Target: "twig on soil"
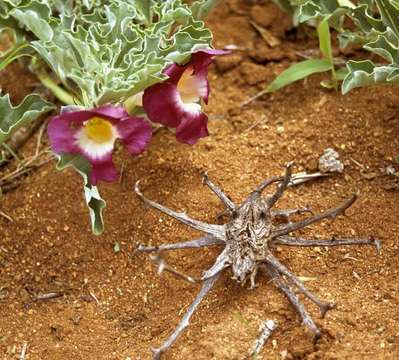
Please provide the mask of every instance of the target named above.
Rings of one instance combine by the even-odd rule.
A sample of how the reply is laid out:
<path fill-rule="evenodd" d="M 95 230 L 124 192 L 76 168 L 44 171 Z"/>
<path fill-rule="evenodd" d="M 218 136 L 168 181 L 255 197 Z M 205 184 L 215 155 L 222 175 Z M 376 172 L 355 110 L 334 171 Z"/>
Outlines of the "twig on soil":
<path fill-rule="evenodd" d="M 277 327 L 277 323 L 275 321 L 271 320 L 265 320 L 261 325 L 259 329 L 260 334 L 259 337 L 254 343 L 250 352 L 249 357 L 256 358 L 256 357 L 261 351 L 267 341 Z"/>
<path fill-rule="evenodd" d="M 45 118 L 43 117 L 16 131 L 12 136 L 6 143 L 6 144 L 10 150 L 1 153 L 3 159 L 0 166 L 8 162 L 8 161 L 12 155 L 11 151 L 16 154 L 18 151 L 28 140 L 36 131 L 42 124 Z"/>
<path fill-rule="evenodd" d="M 98 306 L 102 306 L 101 305 L 98 299 L 94 293 L 93 292 L 89 292 L 89 294 L 94 300 Z"/>
<path fill-rule="evenodd" d="M 19 360 L 25 360 L 26 354 L 27 354 L 28 344 L 27 342 L 23 342 L 25 343 L 23 344 L 19 358 Z"/>
<path fill-rule="evenodd" d="M 366 168 L 364 165 L 352 158 L 349 159 L 356 165 L 363 170 L 367 169 Z"/>
<path fill-rule="evenodd" d="M 36 296 L 29 301 L 24 304 L 24 306 L 25 308 L 29 308 L 33 303 L 40 301 L 45 301 L 61 297 L 65 294 L 65 291 L 62 291 L 58 292 L 52 292 L 44 294 L 41 294 Z"/>
<path fill-rule="evenodd" d="M 0 145 L 5 148 L 5 149 L 11 156 L 12 157 L 18 162 L 22 161 L 21 160 L 11 147 L 9 146 L 5 143 L 4 143 Z M 4 159 L 4 154 L 3 157 L 2 161 L 6 161 Z"/>
<path fill-rule="evenodd" d="M 269 121 L 266 115 L 264 115 L 262 116 L 253 123 L 253 124 L 243 131 L 243 133 L 251 131 L 253 129 L 261 123 L 263 122 L 267 123 Z"/>
<path fill-rule="evenodd" d="M 40 128 L 37 139 L 35 154 L 35 156 L 38 156 L 39 154 L 40 149 L 42 141 L 43 134 L 47 126 L 48 122 L 49 121 L 45 120 Z"/>
<path fill-rule="evenodd" d="M 121 165 L 119 178 L 118 183 L 122 185 L 123 185 L 124 176 L 125 166 L 125 161 L 123 161 Z"/>
<path fill-rule="evenodd" d="M 13 179 L 22 175 L 28 171 L 32 168 L 38 167 L 43 165 L 49 161 L 53 159 L 53 155 L 49 158 L 38 164 L 34 164 L 34 162 L 38 159 L 44 154 L 48 152 L 48 150 L 46 149 L 44 150 L 38 154 L 26 159 L 22 160 L 15 170 L 8 174 L 0 178 L 0 185 L 7 180 Z"/>
<path fill-rule="evenodd" d="M 18 165 L 16 169 L 0 178 L 0 187 L 3 193 L 11 190 L 17 188 L 22 182 L 18 180 L 24 175 L 29 173 L 33 170 L 38 168 L 44 165 L 50 161 L 55 157 L 50 155 L 50 157 L 38 163 L 35 163 L 42 155 L 48 152 L 46 149 L 27 159 L 22 160 Z"/>
<path fill-rule="evenodd" d="M 263 39 L 269 46 L 273 48 L 277 46 L 281 43 L 279 39 L 272 34 L 273 33 L 256 23 L 257 22 L 250 21 L 250 23 L 256 31 L 260 34 Z"/>
<path fill-rule="evenodd" d="M 7 183 L 4 185 L 0 186 L 0 196 L 19 187 L 22 183 L 22 181 L 15 182 L 11 183 Z"/>
<path fill-rule="evenodd" d="M 239 108 L 244 107 L 252 102 L 256 100 L 264 95 L 265 95 L 269 92 L 267 90 L 263 90 L 246 100 L 242 102 L 238 105 Z"/>
<path fill-rule="evenodd" d="M 10 222 L 13 222 L 14 221 L 13 218 L 4 212 L 2 211 L 0 211 L 0 216 L 2 216 Z"/>
<path fill-rule="evenodd" d="M 151 260 L 158 265 L 158 269 L 157 272 L 159 276 L 163 271 L 167 271 L 178 277 L 179 277 L 191 283 L 196 283 L 199 281 L 198 280 L 177 270 L 168 264 L 164 259 L 161 252 L 159 252 L 155 255 L 151 255 Z"/>

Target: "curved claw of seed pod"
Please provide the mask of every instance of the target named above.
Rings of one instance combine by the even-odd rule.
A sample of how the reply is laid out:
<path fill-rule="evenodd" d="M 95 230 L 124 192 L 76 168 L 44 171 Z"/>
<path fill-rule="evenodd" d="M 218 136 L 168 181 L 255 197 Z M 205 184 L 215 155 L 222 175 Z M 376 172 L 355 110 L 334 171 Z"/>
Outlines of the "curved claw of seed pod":
<path fill-rule="evenodd" d="M 381 253 L 381 243 L 379 239 L 375 238 L 372 236 L 370 236 L 370 243 L 375 245 L 376 251 L 379 256 Z"/>
<path fill-rule="evenodd" d="M 337 307 L 337 303 L 326 303 L 320 307 L 321 318 L 324 318 L 326 314 L 329 310 L 335 309 Z"/>
<path fill-rule="evenodd" d="M 162 354 L 163 351 L 159 348 L 151 348 L 151 352 L 153 353 L 153 360 L 160 360 L 160 358 Z"/>

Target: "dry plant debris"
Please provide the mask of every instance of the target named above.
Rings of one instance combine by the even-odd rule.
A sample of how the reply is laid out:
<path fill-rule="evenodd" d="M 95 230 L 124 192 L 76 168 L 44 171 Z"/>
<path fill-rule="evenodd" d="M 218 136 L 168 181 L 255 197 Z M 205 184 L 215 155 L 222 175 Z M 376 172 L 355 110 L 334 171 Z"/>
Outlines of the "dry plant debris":
<path fill-rule="evenodd" d="M 334 238 L 327 240 L 308 239 L 290 236 L 289 234 L 324 219 L 334 219 L 352 205 L 356 199 L 355 194 L 338 206 L 315 215 L 307 207 L 303 208 L 280 210 L 273 210 L 274 205 L 281 197 L 288 186 L 315 178 L 314 174 L 306 175 L 292 175 L 292 163 L 288 163 L 284 176 L 276 176 L 264 181 L 238 206 L 217 186 L 205 174 L 204 183 L 220 198 L 232 219 L 225 225 L 210 224 L 192 219 L 187 214 L 174 211 L 146 198 L 139 189 L 139 182 L 136 183 L 135 190 L 138 196 L 147 204 L 191 227 L 207 235 L 193 240 L 171 244 L 163 244 L 157 247 L 138 246 L 136 251 L 145 252 L 154 252 L 158 254 L 152 258 L 158 265 L 158 272 L 166 270 L 190 282 L 198 281 L 202 283 L 202 288 L 169 338 L 159 348 L 153 349 L 153 360 L 160 359 L 162 353 L 169 348 L 188 325 L 191 317 L 196 309 L 208 292 L 212 289 L 224 269 L 231 268 L 232 278 L 244 285 L 249 279 L 251 288 L 256 287 L 256 275 L 261 270 L 272 279 L 277 287 L 283 291 L 302 318 L 303 322 L 314 334 L 317 339 L 322 333 L 308 313 L 293 288 L 313 302 L 319 308 L 322 318 L 330 310 L 334 308 L 335 304 L 324 302 L 306 288 L 298 277 L 288 270 L 273 254 L 274 245 L 309 247 L 349 245 L 374 245 L 379 253 L 380 247 L 380 242 L 372 237 L 361 239 L 338 239 Z M 212 245 L 221 245 L 225 247 L 211 268 L 205 271 L 200 279 L 195 279 L 176 270 L 165 262 L 162 258 L 162 253 L 171 250 L 208 247 Z M 264 198 L 260 195 L 272 183 L 279 183 L 275 192 L 270 196 Z M 311 215 L 303 220 L 293 222 L 289 219 L 292 215 L 311 213 Z"/>
<path fill-rule="evenodd" d="M 318 166 L 319 170 L 323 173 L 327 173 L 329 172 L 331 173 L 335 172 L 342 173 L 344 169 L 344 166 L 340 159 L 338 152 L 331 148 L 327 148 L 319 159 L 318 162 Z"/>

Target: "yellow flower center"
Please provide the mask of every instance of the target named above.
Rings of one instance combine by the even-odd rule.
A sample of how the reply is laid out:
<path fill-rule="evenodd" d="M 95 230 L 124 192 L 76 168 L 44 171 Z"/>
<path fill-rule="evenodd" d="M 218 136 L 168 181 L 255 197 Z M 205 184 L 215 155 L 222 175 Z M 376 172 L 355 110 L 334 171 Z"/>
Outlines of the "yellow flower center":
<path fill-rule="evenodd" d="M 86 134 L 89 139 L 96 143 L 104 143 L 112 141 L 114 136 L 113 131 L 113 126 L 109 121 L 104 119 L 100 117 L 95 116 L 86 122 L 84 126 L 84 130 Z"/>

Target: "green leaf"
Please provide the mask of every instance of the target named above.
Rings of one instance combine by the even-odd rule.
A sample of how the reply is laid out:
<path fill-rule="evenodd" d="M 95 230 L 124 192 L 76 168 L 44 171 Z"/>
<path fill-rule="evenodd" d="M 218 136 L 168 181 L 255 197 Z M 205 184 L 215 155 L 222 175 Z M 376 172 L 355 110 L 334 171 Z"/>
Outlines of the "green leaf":
<path fill-rule="evenodd" d="M 84 194 L 86 203 L 89 210 L 90 219 L 91 221 L 92 231 L 95 235 L 99 235 L 103 233 L 104 227 L 102 211 L 106 206 L 106 202 L 102 199 L 96 186 L 91 185 L 89 179 L 91 168 L 90 164 L 87 159 L 79 155 L 71 154 L 62 154 L 57 157 L 59 157 L 59 161 L 57 165 L 57 170 L 62 170 L 70 166 L 80 173 L 84 181 Z"/>
<path fill-rule="evenodd" d="M 379 32 L 383 32 L 387 29 L 383 21 L 373 16 L 373 10 L 366 4 L 361 4 L 353 10 L 350 16 L 358 28 L 357 32 L 361 32 L 367 35 L 375 31 Z"/>
<path fill-rule="evenodd" d="M 332 64 L 333 62 L 333 57 L 331 45 L 331 39 L 330 30 L 328 22 L 328 17 L 325 17 L 319 24 L 317 28 L 317 31 L 319 39 L 319 46 L 322 53 L 325 58 Z"/>
<path fill-rule="evenodd" d="M 342 81 L 347 76 L 349 72 L 347 68 L 345 67 L 341 68 L 336 71 L 336 74 L 337 80 Z"/>
<path fill-rule="evenodd" d="M 36 53 L 50 68 L 55 74 L 54 81 L 74 97 L 76 102 L 87 107 L 98 106 L 107 103 L 120 103 L 132 95 L 155 83 L 163 81 L 166 77 L 163 73 L 164 69 L 175 61 L 179 63 L 187 61 L 196 49 L 211 47 L 212 34 L 192 11 L 190 6 L 181 0 L 85 0 L 64 2 L 60 0 L 3 0 L 0 4 L 0 32 L 2 28 L 1 21 L 6 21 L 9 27 L 18 27 L 31 39 L 30 44 Z M 213 1 L 204 1 L 209 4 Z"/>
<path fill-rule="evenodd" d="M 313 74 L 323 72 L 329 71 L 332 67 L 329 61 L 324 59 L 310 59 L 295 64 L 291 66 L 274 79 L 274 81 L 266 88 L 266 92 L 273 92 L 292 83 L 305 78 Z"/>
<path fill-rule="evenodd" d="M 368 43 L 364 45 L 364 48 L 380 56 L 386 60 L 390 63 L 398 63 L 399 56 L 398 55 L 399 53 L 398 46 L 393 43 L 389 41 L 388 36 L 389 38 L 389 33 L 385 33 L 378 36 L 376 40 Z"/>
<path fill-rule="evenodd" d="M 0 97 L 0 144 L 6 140 L 19 128 L 36 119 L 43 114 L 55 108 L 53 104 L 41 98 L 40 95 L 32 94 L 25 97 L 21 103 L 15 107 L 12 105 L 8 94 Z"/>
<path fill-rule="evenodd" d="M 351 10 L 352 4 L 349 2 L 342 2 L 334 0 L 329 0 L 317 1 L 309 0 L 303 2 L 298 5 L 297 15 L 298 21 L 302 23 L 316 20 L 321 21 L 327 17 L 330 26 L 338 30 L 342 29 L 344 22 L 345 15 L 347 15 Z"/>
<path fill-rule="evenodd" d="M 135 0 L 135 4 L 136 8 L 143 16 L 147 24 L 151 24 L 152 20 L 153 12 L 152 14 L 152 9 L 153 3 L 152 5 L 152 0 Z"/>
<path fill-rule="evenodd" d="M 366 60 L 362 61 L 348 61 L 347 66 L 349 73 L 345 78 L 342 85 L 342 93 L 345 94 L 351 90 L 358 87 L 378 85 L 379 84 L 399 84 L 399 66 L 388 65 L 384 66 L 376 66 L 371 60 Z"/>
<path fill-rule="evenodd" d="M 196 19 L 202 19 L 206 18 L 210 11 L 219 4 L 223 0 L 201 0 L 193 3 L 191 7 L 192 11 L 193 14 Z"/>
<path fill-rule="evenodd" d="M 49 6 L 45 4 L 38 1 L 31 1 L 28 5 L 24 6 L 17 7 L 10 12 L 10 15 L 17 20 L 22 24 L 30 31 L 34 33 L 38 38 L 44 41 L 50 41 L 53 35 L 53 31 L 49 23 L 50 15 L 50 10 Z"/>
<path fill-rule="evenodd" d="M 395 5 L 393 1 L 385 0 L 375 0 L 381 15 L 381 18 L 386 26 L 393 30 L 394 33 L 398 36 L 399 36 L 399 11 L 397 7 Z"/>
<path fill-rule="evenodd" d="M 317 28 L 318 35 L 319 41 L 319 45 L 321 52 L 326 60 L 330 63 L 331 67 L 332 79 L 331 83 L 333 88 L 337 89 L 338 85 L 337 86 L 337 81 L 333 59 L 333 55 L 332 51 L 330 29 L 328 20 L 330 16 L 326 16 L 319 24 Z"/>
<path fill-rule="evenodd" d="M 0 71 L 4 70 L 9 64 L 18 59 L 22 57 L 28 56 L 32 57 L 33 55 L 33 50 L 29 45 L 28 43 L 22 43 L 22 44 L 15 46 L 7 51 L 3 56 L 0 56 Z"/>

